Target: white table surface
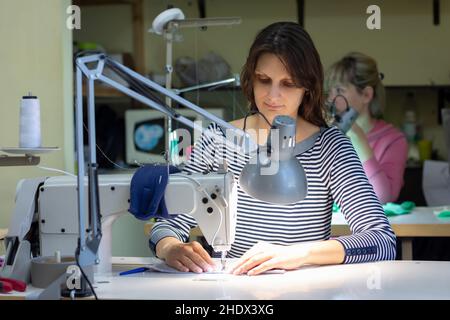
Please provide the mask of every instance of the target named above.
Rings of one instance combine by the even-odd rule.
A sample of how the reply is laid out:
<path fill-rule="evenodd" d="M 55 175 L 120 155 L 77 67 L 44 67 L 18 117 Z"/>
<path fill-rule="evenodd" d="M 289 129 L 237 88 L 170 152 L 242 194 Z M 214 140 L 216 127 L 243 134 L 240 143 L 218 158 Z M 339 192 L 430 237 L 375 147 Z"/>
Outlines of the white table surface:
<path fill-rule="evenodd" d="M 153 258 L 123 258 L 121 263 L 136 263 L 136 265 L 115 265 L 112 273 L 95 276 L 94 286 L 99 299 L 168 300 L 261 300 L 348 299 L 450 299 L 450 262 L 418 261 L 386 261 L 371 263 L 327 266 L 311 266 L 281 274 L 269 274 L 250 277 L 245 275 L 237 276 L 226 274 L 172 274 L 153 272 L 148 272 L 119 277 L 118 272 L 139 266 L 137 264 L 148 261 Z M 0 299 L 30 299 L 42 290 L 29 286 L 26 293 L 0 294 Z"/>
<path fill-rule="evenodd" d="M 236 276 L 228 274 L 169 274 L 149 272 L 125 276 L 118 276 L 119 271 L 128 270 L 125 266 L 115 267 L 114 273 L 96 277 L 96 292 L 100 299 L 157 299 L 180 300 L 211 300 L 230 299 L 234 300 L 249 299 L 283 299 L 287 300 L 296 299 L 450 299 L 450 262 L 412 261 L 387 261 L 383 262 L 345 265 L 307 267 L 282 274 L 271 274 L 255 276 Z"/>

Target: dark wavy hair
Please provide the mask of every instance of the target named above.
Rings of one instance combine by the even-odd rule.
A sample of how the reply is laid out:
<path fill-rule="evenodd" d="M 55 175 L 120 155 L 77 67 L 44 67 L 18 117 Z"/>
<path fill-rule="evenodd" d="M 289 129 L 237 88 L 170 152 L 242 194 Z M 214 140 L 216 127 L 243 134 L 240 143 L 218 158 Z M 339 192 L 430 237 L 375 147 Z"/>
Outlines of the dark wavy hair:
<path fill-rule="evenodd" d="M 246 62 L 241 71 L 241 86 L 246 97 L 250 103 L 250 109 L 255 112 L 257 108 L 255 101 L 253 87 L 256 66 L 260 56 L 265 53 L 271 53 L 277 55 L 283 63 L 296 85 L 306 89 L 302 102 L 299 108 L 298 115 L 302 117 L 309 122 L 318 126 L 326 126 L 323 91 L 324 74 L 322 64 L 318 53 L 310 36 L 299 24 L 292 22 L 277 22 L 266 27 L 258 33 L 252 45 Z"/>

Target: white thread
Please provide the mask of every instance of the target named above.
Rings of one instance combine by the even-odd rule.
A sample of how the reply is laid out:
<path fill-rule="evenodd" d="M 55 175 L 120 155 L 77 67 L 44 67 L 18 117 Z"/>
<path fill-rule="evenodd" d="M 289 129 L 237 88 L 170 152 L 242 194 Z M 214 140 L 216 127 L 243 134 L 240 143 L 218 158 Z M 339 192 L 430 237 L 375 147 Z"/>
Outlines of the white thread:
<path fill-rule="evenodd" d="M 116 167 L 120 169 L 127 170 L 127 168 L 121 166 L 111 160 L 103 151 L 98 145 L 96 142 L 96 147 L 99 151 L 107 160 L 109 162 L 115 166 Z M 89 133 L 89 131 L 87 127 L 83 121 L 83 126 L 86 132 Z M 139 164 L 142 168 L 142 164 L 141 166 L 138 162 L 138 166 Z M 137 163 L 136 159 L 135 162 L 136 163 Z"/>
<path fill-rule="evenodd" d="M 24 96 L 21 101 L 20 109 L 19 140 L 19 148 L 41 148 L 41 138 L 40 115 L 40 105 L 38 97 L 33 97 L 30 92 L 29 96 Z"/>
<path fill-rule="evenodd" d="M 55 262 L 59 264 L 61 263 L 61 253 L 58 249 L 56 252 L 55 250 Z"/>
<path fill-rule="evenodd" d="M 58 169 L 54 168 L 50 168 L 41 166 L 35 166 L 38 168 L 43 170 L 52 171 L 65 174 L 76 178 L 77 176 L 71 173 Z"/>

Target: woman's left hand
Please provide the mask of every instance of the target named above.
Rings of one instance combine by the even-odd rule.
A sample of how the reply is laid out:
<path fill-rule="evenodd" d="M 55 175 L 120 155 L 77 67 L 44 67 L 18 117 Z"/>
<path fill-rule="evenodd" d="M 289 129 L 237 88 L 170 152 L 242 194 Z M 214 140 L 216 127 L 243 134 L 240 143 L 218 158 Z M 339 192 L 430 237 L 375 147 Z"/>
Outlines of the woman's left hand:
<path fill-rule="evenodd" d="M 259 242 L 245 253 L 232 267 L 229 272 L 237 275 L 241 274 L 256 275 L 272 269 L 278 269 L 291 270 L 296 269 L 305 264 L 309 253 L 308 246 L 305 244 L 301 244 L 289 246 L 284 246 L 271 244 L 264 242 Z"/>

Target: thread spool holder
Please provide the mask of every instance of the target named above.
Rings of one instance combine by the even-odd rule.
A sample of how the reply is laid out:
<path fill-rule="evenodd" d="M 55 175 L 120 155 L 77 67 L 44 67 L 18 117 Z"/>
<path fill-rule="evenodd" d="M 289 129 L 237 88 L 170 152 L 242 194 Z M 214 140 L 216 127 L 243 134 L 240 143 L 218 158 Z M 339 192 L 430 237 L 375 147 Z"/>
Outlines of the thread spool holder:
<path fill-rule="evenodd" d="M 33 148 L 35 149 L 28 148 L 1 148 L 0 146 L 0 151 L 4 153 L 0 153 L 0 166 L 32 166 L 40 164 L 40 157 L 35 154 L 46 153 L 59 150 L 61 149 L 57 147 L 45 148 Z M 14 156 L 10 156 L 9 154 L 14 154 Z"/>

